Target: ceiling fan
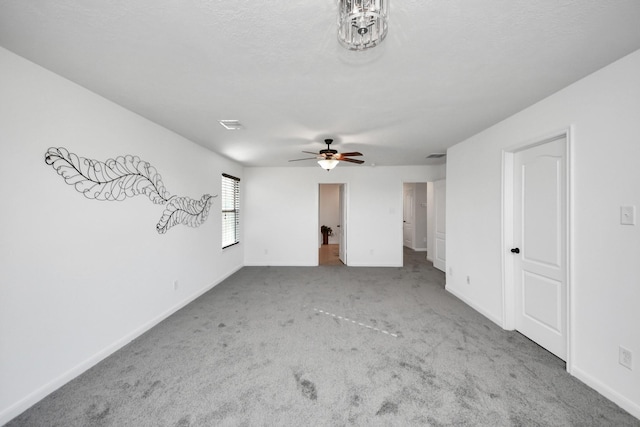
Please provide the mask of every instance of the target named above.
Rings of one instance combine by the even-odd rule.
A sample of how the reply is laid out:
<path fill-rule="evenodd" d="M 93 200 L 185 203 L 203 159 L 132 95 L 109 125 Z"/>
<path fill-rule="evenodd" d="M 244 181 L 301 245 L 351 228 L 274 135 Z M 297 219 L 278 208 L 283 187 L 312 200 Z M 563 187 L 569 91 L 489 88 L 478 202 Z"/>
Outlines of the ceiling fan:
<path fill-rule="evenodd" d="M 289 162 L 307 160 L 317 160 L 320 166 L 328 171 L 334 168 L 341 161 L 359 164 L 363 164 L 364 160 L 353 159 L 349 157 L 356 156 L 361 156 L 364 154 L 357 152 L 340 153 L 330 147 L 333 141 L 332 139 L 326 139 L 323 141 L 327 144 L 327 148 L 321 150 L 317 153 L 306 151 L 301 151 L 304 153 L 316 155 L 313 157 L 289 160 Z"/>

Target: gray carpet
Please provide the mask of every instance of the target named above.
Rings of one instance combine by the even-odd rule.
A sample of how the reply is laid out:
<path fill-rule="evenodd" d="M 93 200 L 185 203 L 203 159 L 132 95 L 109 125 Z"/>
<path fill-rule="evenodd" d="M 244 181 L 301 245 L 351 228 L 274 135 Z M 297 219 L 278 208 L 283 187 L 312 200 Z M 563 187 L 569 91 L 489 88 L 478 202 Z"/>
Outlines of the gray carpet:
<path fill-rule="evenodd" d="M 564 363 L 516 332 L 506 332 L 444 291 L 444 275 L 424 260 L 424 253 L 405 252 L 405 268 L 293 267 L 246 267 L 141 337 L 46 398 L 9 423 L 8 426 L 340 426 L 413 425 L 450 426 L 640 426 L 639 421 L 565 372 Z"/>

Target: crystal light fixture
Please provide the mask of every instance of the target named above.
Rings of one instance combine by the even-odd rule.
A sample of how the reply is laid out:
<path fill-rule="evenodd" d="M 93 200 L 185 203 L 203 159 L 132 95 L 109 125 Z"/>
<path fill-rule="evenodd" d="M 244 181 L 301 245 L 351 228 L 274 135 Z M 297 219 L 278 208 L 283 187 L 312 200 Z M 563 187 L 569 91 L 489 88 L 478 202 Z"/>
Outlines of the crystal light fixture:
<path fill-rule="evenodd" d="M 327 170 L 328 171 L 334 168 L 338 165 L 339 161 L 335 159 L 323 159 L 318 161 L 318 163 L 322 168 Z"/>
<path fill-rule="evenodd" d="M 340 42 L 345 48 L 358 51 L 367 49 L 377 45 L 385 38 L 388 28 L 388 0 L 338 0 L 339 9 L 338 24 L 338 38 Z"/>

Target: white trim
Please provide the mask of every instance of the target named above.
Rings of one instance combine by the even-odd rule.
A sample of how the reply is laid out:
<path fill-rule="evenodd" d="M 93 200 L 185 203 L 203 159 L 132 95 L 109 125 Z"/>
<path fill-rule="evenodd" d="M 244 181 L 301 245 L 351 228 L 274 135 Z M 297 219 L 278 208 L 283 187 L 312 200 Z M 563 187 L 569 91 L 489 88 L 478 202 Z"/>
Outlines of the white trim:
<path fill-rule="evenodd" d="M 318 251 L 322 245 L 322 235 L 320 232 L 320 186 L 325 183 L 319 182 L 315 187 L 316 191 L 315 204 L 315 212 L 317 213 L 316 217 L 315 230 L 317 230 L 316 234 L 318 239 Z M 314 254 L 315 262 L 314 266 L 319 266 L 319 253 L 317 250 Z M 250 265 L 257 266 L 263 266 L 272 265 L 269 263 L 259 263 Z"/>
<path fill-rule="evenodd" d="M 274 262 L 270 261 L 266 262 L 246 262 L 244 266 L 251 267 L 316 267 L 320 265 L 317 259 L 315 263 L 301 262 L 296 263 L 286 262 Z"/>
<path fill-rule="evenodd" d="M 459 299 L 490 320 L 495 323 L 499 326 L 502 327 L 501 323 L 501 319 L 496 317 L 490 312 L 479 306 L 473 301 L 467 298 L 463 295 L 459 293 L 452 288 L 448 285 L 445 285 L 445 290 L 447 291 Z"/>
<path fill-rule="evenodd" d="M 341 259 L 345 266 L 351 266 L 349 259 L 348 253 L 349 247 L 349 230 L 351 229 L 349 221 L 350 221 L 350 213 L 349 209 L 350 201 L 350 190 L 349 185 L 345 182 L 339 183 L 342 189 L 343 196 L 340 201 L 340 205 L 342 210 L 344 214 L 344 222 L 342 217 L 340 218 L 341 222 L 341 228 L 340 233 L 344 236 L 343 241 L 338 243 L 345 246 L 342 249 L 344 256 L 344 260 Z"/>
<path fill-rule="evenodd" d="M 405 179 L 399 179 L 399 204 L 401 215 L 400 231 L 398 236 L 399 238 L 399 245 L 397 246 L 399 253 L 399 258 L 401 262 L 400 268 L 404 265 L 404 208 L 404 189 Z M 362 264 L 359 266 L 367 266 Z"/>
<path fill-rule="evenodd" d="M 590 375 L 577 366 L 573 366 L 571 375 L 575 377 L 613 402 L 628 412 L 633 416 L 640 419 L 640 406 L 628 398 Z"/>
<path fill-rule="evenodd" d="M 515 308 L 512 303 L 515 298 L 513 286 L 507 286 L 507 279 L 513 277 L 514 273 L 513 257 L 508 257 L 507 252 L 512 245 L 513 239 L 513 180 L 514 152 L 509 152 L 503 149 L 502 154 L 502 209 L 501 221 L 502 247 L 501 255 L 502 269 L 502 293 L 503 297 L 502 324 L 503 329 L 508 330 L 515 330 Z M 511 227 L 506 225 L 511 223 Z"/>
<path fill-rule="evenodd" d="M 114 342 L 46 384 L 35 390 L 0 413 L 0 425 L 4 425 L 17 416 L 59 388 L 80 375 L 106 358 L 122 348 L 173 314 L 210 290 L 244 267 L 241 265 L 222 277 L 212 284 L 196 292 L 162 313 Z"/>
<path fill-rule="evenodd" d="M 446 178 L 444 178 L 433 182 L 434 195 L 433 204 L 434 205 L 433 212 L 433 220 L 434 224 L 433 231 L 433 250 L 434 254 L 433 259 L 434 268 L 447 273 L 446 249 L 444 252 L 444 259 L 439 258 L 440 253 L 438 250 L 439 246 L 438 245 L 439 240 L 444 242 L 445 248 L 446 248 L 447 230 L 446 227 L 446 212 L 445 215 L 445 223 L 444 238 L 442 239 L 438 239 L 438 227 L 439 223 L 438 219 L 439 217 L 438 212 L 439 208 L 438 195 L 444 191 L 445 195 L 444 205 L 446 210 L 446 193 L 447 189 L 446 182 Z M 437 190 L 440 186 L 441 183 L 444 187 L 443 189 Z"/>
<path fill-rule="evenodd" d="M 574 274 L 573 239 L 574 233 L 572 220 L 574 208 L 573 174 L 575 169 L 573 163 L 573 125 L 565 130 L 566 146 L 566 214 L 566 265 L 567 311 L 566 320 L 567 338 L 566 371 L 573 375 L 573 363 L 575 359 L 574 355 L 576 331 L 574 329 L 575 321 L 575 298 L 573 298 L 573 280 Z"/>
<path fill-rule="evenodd" d="M 349 266 L 352 267 L 373 267 L 388 268 L 403 267 L 403 265 L 401 264 L 379 264 L 359 263 L 350 263 Z"/>

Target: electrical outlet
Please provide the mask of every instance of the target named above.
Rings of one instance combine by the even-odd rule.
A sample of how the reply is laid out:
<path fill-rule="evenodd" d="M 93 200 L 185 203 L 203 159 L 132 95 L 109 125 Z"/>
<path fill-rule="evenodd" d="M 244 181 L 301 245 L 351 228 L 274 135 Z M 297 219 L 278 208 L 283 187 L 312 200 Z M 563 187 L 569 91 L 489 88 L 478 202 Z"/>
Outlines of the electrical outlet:
<path fill-rule="evenodd" d="M 467 284 L 471 284 L 471 281 L 470 276 L 467 276 L 466 279 Z"/>
<path fill-rule="evenodd" d="M 631 370 L 632 370 L 632 363 L 633 355 L 631 351 L 621 346 L 619 348 L 619 361 L 620 365 L 621 365 Z"/>
<path fill-rule="evenodd" d="M 179 283 L 178 280 L 174 280 L 173 284 L 174 290 L 175 291 L 177 291 L 179 287 Z"/>

